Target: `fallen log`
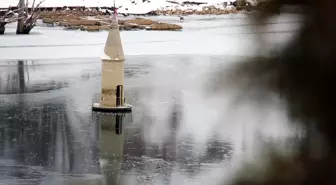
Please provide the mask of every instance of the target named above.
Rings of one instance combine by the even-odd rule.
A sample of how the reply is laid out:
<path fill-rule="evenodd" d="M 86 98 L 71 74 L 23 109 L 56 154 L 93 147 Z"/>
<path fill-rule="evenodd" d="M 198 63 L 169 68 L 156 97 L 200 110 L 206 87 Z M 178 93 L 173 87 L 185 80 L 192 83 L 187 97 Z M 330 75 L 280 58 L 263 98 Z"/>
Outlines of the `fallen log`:
<path fill-rule="evenodd" d="M 55 23 L 52 19 L 48 18 L 43 18 L 42 21 L 43 23 L 48 24 L 52 24 L 53 25 Z"/>
<path fill-rule="evenodd" d="M 142 25 L 133 24 L 125 23 L 119 26 L 119 30 L 142 30 L 146 29 L 146 26 Z"/>
<path fill-rule="evenodd" d="M 162 23 L 155 23 L 157 24 L 153 24 L 145 29 L 150 30 L 164 31 L 166 30 L 169 31 L 178 31 L 182 30 L 182 26 L 174 24 Z"/>
<path fill-rule="evenodd" d="M 43 18 L 48 18 L 56 22 L 66 21 L 79 20 L 80 20 L 80 18 L 74 15 L 65 15 L 63 16 L 55 16 L 45 17 Z"/>
<path fill-rule="evenodd" d="M 112 28 L 108 25 L 103 25 L 99 26 L 81 26 L 80 29 L 82 31 L 87 31 L 91 32 L 105 30 L 109 30 Z"/>
<path fill-rule="evenodd" d="M 97 20 L 72 20 L 70 21 L 63 21 L 58 24 L 61 26 L 66 26 L 64 27 L 73 26 L 99 26 L 103 24 Z"/>
<path fill-rule="evenodd" d="M 125 23 L 133 24 L 144 25 L 151 25 L 155 23 L 157 23 L 157 21 L 153 21 L 149 19 L 140 18 L 136 18 L 131 20 L 126 20 Z"/>
<path fill-rule="evenodd" d="M 81 28 L 81 26 L 68 26 L 63 29 L 67 30 L 77 30 Z"/>

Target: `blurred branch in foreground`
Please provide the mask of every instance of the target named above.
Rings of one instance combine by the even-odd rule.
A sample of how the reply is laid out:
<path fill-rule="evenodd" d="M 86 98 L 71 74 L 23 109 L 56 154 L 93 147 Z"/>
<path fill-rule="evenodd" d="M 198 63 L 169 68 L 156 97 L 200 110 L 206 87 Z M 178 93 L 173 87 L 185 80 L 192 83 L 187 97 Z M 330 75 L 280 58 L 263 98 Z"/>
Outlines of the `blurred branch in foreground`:
<path fill-rule="evenodd" d="M 301 185 L 336 184 L 336 178 L 334 171 L 336 164 L 336 116 L 334 116 L 334 106 L 336 102 L 336 89 L 334 85 L 336 81 L 336 16 L 334 16 L 334 9 L 336 1 L 330 0 L 269 0 L 261 4 L 254 20 L 258 24 L 282 12 L 284 7 L 293 6 L 300 6 L 300 13 L 303 18 L 303 24 L 299 31 L 281 51 L 269 57 L 260 57 L 237 64 L 228 74 L 223 72 L 218 74 L 221 83 L 219 89 L 227 89 L 230 84 L 233 88 L 248 89 L 245 96 L 252 96 L 254 100 L 262 103 L 268 100 L 263 96 L 253 97 L 255 92 L 277 94 L 286 104 L 287 113 L 293 124 L 304 124 L 305 138 L 298 145 L 295 152 L 285 155 L 275 149 L 277 145 L 271 144 L 264 147 L 264 156 L 260 156 L 260 160 L 245 165 L 231 181 L 230 184 L 243 185 Z"/>

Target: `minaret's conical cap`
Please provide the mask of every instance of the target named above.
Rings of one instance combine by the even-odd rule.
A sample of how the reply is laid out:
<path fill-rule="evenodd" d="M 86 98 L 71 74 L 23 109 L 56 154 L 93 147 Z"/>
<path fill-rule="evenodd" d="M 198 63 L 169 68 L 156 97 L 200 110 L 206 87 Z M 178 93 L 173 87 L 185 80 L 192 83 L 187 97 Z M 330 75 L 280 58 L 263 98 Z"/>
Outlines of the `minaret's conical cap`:
<path fill-rule="evenodd" d="M 105 55 L 109 57 L 112 60 L 124 60 L 124 56 L 122 44 L 119 29 L 118 24 L 116 21 L 114 24 L 113 22 L 112 28 L 109 32 L 107 40 L 105 46 L 104 51 Z"/>

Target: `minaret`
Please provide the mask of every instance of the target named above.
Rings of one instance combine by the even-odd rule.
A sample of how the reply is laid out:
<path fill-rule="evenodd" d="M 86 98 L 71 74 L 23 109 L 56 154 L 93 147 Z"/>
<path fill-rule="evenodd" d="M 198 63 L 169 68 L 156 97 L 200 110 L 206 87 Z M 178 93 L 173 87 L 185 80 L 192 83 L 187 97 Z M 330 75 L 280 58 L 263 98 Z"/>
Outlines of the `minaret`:
<path fill-rule="evenodd" d="M 102 58 L 102 82 L 100 102 L 93 104 L 93 110 L 111 112 L 120 112 L 131 111 L 131 106 L 126 104 L 125 105 L 124 86 L 124 59 L 125 61 L 122 45 L 120 36 L 116 10 L 115 8 L 113 18 L 112 25 L 108 35 L 104 50 L 104 55 Z"/>

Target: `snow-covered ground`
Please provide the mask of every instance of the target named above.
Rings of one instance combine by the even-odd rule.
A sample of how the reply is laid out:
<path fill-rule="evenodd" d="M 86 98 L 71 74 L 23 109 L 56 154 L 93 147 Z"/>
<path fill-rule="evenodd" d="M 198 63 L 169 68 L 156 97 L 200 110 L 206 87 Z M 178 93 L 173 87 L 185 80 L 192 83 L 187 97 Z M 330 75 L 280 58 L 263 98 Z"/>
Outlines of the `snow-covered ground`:
<path fill-rule="evenodd" d="M 203 5 L 182 5 L 186 0 L 144 0 L 146 1 L 140 0 L 116 0 L 115 2 L 116 6 L 120 8 L 119 12 L 123 13 L 144 14 L 154 10 L 161 9 L 167 9 L 165 8 L 174 9 L 199 9 L 205 6 L 213 5 L 222 6 L 223 2 L 231 2 L 235 0 L 189 0 L 192 2 L 203 2 L 207 4 Z M 46 0 L 42 3 L 41 7 L 59 7 L 70 6 L 68 7 L 74 6 L 97 7 L 112 7 L 114 4 L 114 0 Z M 0 8 L 6 8 L 10 6 L 15 6 L 18 4 L 18 0 L 0 0 Z M 30 0 L 29 2 L 30 6 L 33 2 L 33 0 Z M 42 0 L 36 0 L 36 2 L 40 2 Z M 170 2 L 176 2 L 176 4 Z"/>
<path fill-rule="evenodd" d="M 143 5 L 150 6 L 163 7 L 168 6 L 174 3 L 169 3 L 171 2 L 175 2 L 179 4 L 181 4 L 186 1 L 193 2 L 206 3 L 210 5 L 215 4 L 217 4 L 225 2 L 232 2 L 236 0 L 144 0 L 146 1 L 140 0 L 115 0 L 115 4 L 118 6 L 122 6 L 133 5 L 139 6 Z M 74 6 L 79 6 L 96 7 L 101 6 L 99 7 L 108 6 L 113 6 L 114 4 L 114 0 L 45 0 L 42 5 L 44 7 L 53 7 Z M 18 4 L 18 0 L 1 0 L 0 5 L 0 7 L 16 6 Z M 33 0 L 29 0 L 29 4 L 32 4 Z M 42 0 L 36 0 L 36 2 L 40 2 Z"/>
<path fill-rule="evenodd" d="M 257 31 L 249 24 L 248 19 L 241 15 L 225 15 L 221 16 L 188 16 L 182 24 L 184 29 L 178 32 L 166 31 L 123 31 L 121 34 L 125 56 L 138 55 L 232 55 L 237 55 L 241 56 L 252 55 L 258 50 L 255 40 Z M 103 50 L 107 36 L 107 31 L 95 32 L 71 31 L 66 31 L 61 28 L 39 27 L 33 28 L 31 35 L 22 35 L 18 36 L 15 34 L 16 24 L 7 25 L 5 35 L 0 36 L 0 60 L 9 59 L 39 59 L 72 58 L 99 58 L 103 55 Z M 299 26 L 298 18 L 289 15 L 285 15 L 271 21 L 264 30 L 269 48 L 276 47 L 290 38 Z M 179 21 L 178 17 L 159 16 L 154 19 L 164 20 L 173 23 Z"/>

